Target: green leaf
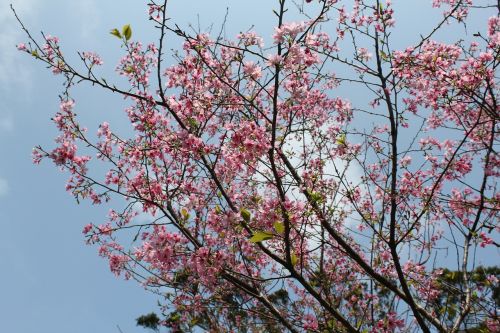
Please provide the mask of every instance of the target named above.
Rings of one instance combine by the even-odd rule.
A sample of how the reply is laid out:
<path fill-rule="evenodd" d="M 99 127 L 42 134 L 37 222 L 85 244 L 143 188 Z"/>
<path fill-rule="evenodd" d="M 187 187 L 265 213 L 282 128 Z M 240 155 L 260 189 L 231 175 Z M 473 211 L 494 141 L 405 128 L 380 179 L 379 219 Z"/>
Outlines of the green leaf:
<path fill-rule="evenodd" d="M 116 37 L 121 39 L 122 37 L 118 29 L 115 28 L 111 30 L 110 33 L 111 34 L 114 36 L 116 36 Z"/>
<path fill-rule="evenodd" d="M 197 129 L 199 125 L 197 121 L 193 118 L 189 117 L 191 118 L 188 118 L 188 122 L 191 127 L 195 129 Z"/>
<path fill-rule="evenodd" d="M 126 41 L 130 40 L 130 39 L 132 35 L 132 30 L 129 24 L 125 25 L 124 25 L 122 29 L 122 33 L 126 40 Z"/>
<path fill-rule="evenodd" d="M 388 56 L 384 51 L 380 51 L 380 55 L 382 59 L 382 60 L 387 61 L 388 57 Z"/>
<path fill-rule="evenodd" d="M 320 193 L 311 191 L 308 191 L 308 193 L 310 197 L 312 202 L 316 203 L 320 203 L 323 202 L 323 197 Z"/>
<path fill-rule="evenodd" d="M 273 225 L 274 229 L 277 233 L 281 234 L 285 232 L 285 225 L 283 223 L 276 221 Z"/>
<path fill-rule="evenodd" d="M 36 49 L 31 52 L 31 53 L 33 57 L 38 58 L 39 58 L 38 52 Z"/>
<path fill-rule="evenodd" d="M 295 266 L 297 264 L 298 260 L 298 258 L 295 253 L 292 252 L 290 256 L 292 266 Z"/>
<path fill-rule="evenodd" d="M 255 243 L 261 242 L 273 238 L 273 234 L 269 232 L 263 231 L 256 231 L 249 240 L 250 242 Z"/>
<path fill-rule="evenodd" d="M 244 208 L 241 208 L 240 210 L 240 214 L 244 221 L 249 222 L 251 218 L 251 215 L 249 211 Z"/>
<path fill-rule="evenodd" d="M 261 202 L 262 201 L 262 197 L 261 197 L 257 195 L 255 196 L 254 196 L 251 198 L 252 202 L 257 203 L 257 204 Z"/>
<path fill-rule="evenodd" d="M 346 143 L 346 135 L 344 134 L 340 134 L 342 135 L 339 135 L 336 141 L 336 144 L 341 145 L 345 145 Z"/>
<path fill-rule="evenodd" d="M 181 211 L 182 216 L 185 220 L 189 219 L 190 215 L 188 212 L 189 211 L 185 208 L 182 208 Z"/>

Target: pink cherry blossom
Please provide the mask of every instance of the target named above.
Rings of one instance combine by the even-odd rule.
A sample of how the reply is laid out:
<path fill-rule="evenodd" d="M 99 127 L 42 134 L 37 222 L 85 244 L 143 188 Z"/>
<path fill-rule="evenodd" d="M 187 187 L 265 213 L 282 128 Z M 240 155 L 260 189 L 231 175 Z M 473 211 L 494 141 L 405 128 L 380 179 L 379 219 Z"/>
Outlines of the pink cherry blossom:
<path fill-rule="evenodd" d="M 274 31 L 246 30 L 233 39 L 211 33 L 183 31 L 167 8 L 152 1 L 146 10 L 154 25 L 167 33 L 164 41 L 148 44 L 122 39 L 122 58 L 117 60 L 116 73 L 123 81 L 100 77 L 97 67 L 105 64 L 94 52 L 80 52 L 79 65 L 67 62 L 58 39 L 49 35 L 16 47 L 41 62 L 65 81 L 59 107 L 52 118 L 58 133 L 52 148 L 36 147 L 33 152 L 34 164 L 47 159 L 70 175 L 65 188 L 76 200 L 109 207 L 103 221 L 82 227 L 88 244 L 96 245 L 100 256 L 106 259 L 113 274 L 140 282 L 145 288 L 162 295 L 163 326 L 176 331 L 238 332 L 242 331 L 339 332 L 449 332 L 473 325 L 496 329 L 497 314 L 492 295 L 499 277 L 489 273 L 480 283 L 468 268 L 478 266 L 478 258 L 498 245 L 500 201 L 497 185 L 500 174 L 498 111 L 499 19 L 489 6 L 474 6 L 472 1 L 434 0 L 433 7 L 446 7 L 436 32 L 450 25 L 458 32 L 445 43 L 438 33 L 425 35 L 419 30 L 405 32 L 409 39 L 393 43 L 400 16 L 392 2 L 347 1 L 327 0 L 305 6 L 280 2 Z M 87 130 L 77 112 L 82 106 L 72 99 L 81 82 L 124 98 L 124 123 L 109 122 L 109 113 L 98 113 L 99 121 Z M 479 34 L 461 35 L 456 25 L 469 22 L 469 15 L 487 10 Z"/>

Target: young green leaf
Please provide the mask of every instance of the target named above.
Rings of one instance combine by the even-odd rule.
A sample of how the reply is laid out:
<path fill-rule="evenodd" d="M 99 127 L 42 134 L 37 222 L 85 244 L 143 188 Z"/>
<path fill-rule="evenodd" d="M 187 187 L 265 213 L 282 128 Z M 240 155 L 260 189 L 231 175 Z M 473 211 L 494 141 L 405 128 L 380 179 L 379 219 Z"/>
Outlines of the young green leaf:
<path fill-rule="evenodd" d="M 255 243 L 261 242 L 273 238 L 273 234 L 269 232 L 263 231 L 256 231 L 249 240 L 250 242 Z"/>
<path fill-rule="evenodd" d="M 338 136 L 336 140 L 336 144 L 339 145 L 345 145 L 346 143 L 346 135 L 344 134 L 342 134 Z"/>
<path fill-rule="evenodd" d="M 251 215 L 249 211 L 244 208 L 241 208 L 240 212 L 241 216 L 245 222 L 249 222 L 251 218 Z"/>
<path fill-rule="evenodd" d="M 279 234 L 281 234 L 285 232 L 285 225 L 282 223 L 277 221 L 275 222 L 274 222 L 273 226 L 275 231 Z"/>
<path fill-rule="evenodd" d="M 298 260 L 298 258 L 295 253 L 292 252 L 290 256 L 292 266 L 295 266 L 297 264 Z"/>
<path fill-rule="evenodd" d="M 188 117 L 188 122 L 191 127 L 192 128 L 197 129 L 199 125 L 197 121 L 195 119 L 190 117 L 189 119 Z"/>
<path fill-rule="evenodd" d="M 126 40 L 126 41 L 130 40 L 130 39 L 132 35 L 132 30 L 129 24 L 125 25 L 124 25 L 122 29 L 122 33 Z"/>
<path fill-rule="evenodd" d="M 116 37 L 121 39 L 122 37 L 118 29 L 115 28 L 111 30 L 110 33 L 111 34 L 114 36 L 116 36 Z"/>
<path fill-rule="evenodd" d="M 310 192 L 309 194 L 311 198 L 312 201 L 316 203 L 321 203 L 323 201 L 323 197 L 320 193 L 314 192 Z"/>
<path fill-rule="evenodd" d="M 181 211 L 182 216 L 185 220 L 189 219 L 190 215 L 188 212 L 189 211 L 185 208 L 182 208 Z"/>
<path fill-rule="evenodd" d="M 380 55 L 382 60 L 386 61 L 388 60 L 388 56 L 384 51 L 380 51 Z"/>

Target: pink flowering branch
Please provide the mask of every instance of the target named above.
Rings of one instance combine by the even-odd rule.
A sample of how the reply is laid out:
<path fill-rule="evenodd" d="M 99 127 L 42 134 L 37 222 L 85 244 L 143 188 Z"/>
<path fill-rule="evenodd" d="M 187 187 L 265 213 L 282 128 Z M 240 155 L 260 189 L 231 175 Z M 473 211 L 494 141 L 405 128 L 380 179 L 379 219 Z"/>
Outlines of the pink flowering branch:
<path fill-rule="evenodd" d="M 497 244 L 499 201 L 495 180 L 499 176 L 497 82 L 500 21 L 493 17 L 484 25 L 488 33 L 475 35 L 474 42 L 449 45 L 430 40 L 448 21 L 466 22 L 469 11 L 490 9 L 473 6 L 471 1 L 435 1 L 434 6 L 447 5 L 443 19 L 415 45 L 399 52 L 391 49 L 391 31 L 396 28 L 396 14 L 391 2 L 354 1 L 350 10 L 343 1 L 325 0 L 315 7 L 309 1 L 295 9 L 307 20 L 300 22 L 288 22 L 289 2 L 278 0 L 275 31 L 268 36 L 271 46 L 264 49 L 265 39 L 250 30 L 237 35 L 234 40 L 185 31 L 167 16 L 168 1 L 148 3 L 148 14 L 158 30 L 158 43 L 145 46 L 133 39 L 130 25 L 110 32 L 123 43 L 124 54 L 115 71 L 128 80 L 127 87 L 117 87 L 94 73 L 104 63 L 95 52 L 80 52 L 81 68 L 67 63 L 56 37 L 46 36 L 40 45 L 22 24 L 30 42 L 17 45 L 19 50 L 32 55 L 66 80 L 60 108 L 53 119 L 60 133 L 52 150 L 36 147 L 33 161 L 49 159 L 71 175 L 66 188 L 78 199 L 89 199 L 95 204 L 125 205 L 125 209 L 111 209 L 106 223 L 83 228 L 89 243 L 100 244 L 99 255 L 108 259 L 112 273 L 136 280 L 165 298 L 165 325 L 175 330 L 243 331 L 247 329 L 300 332 L 394 332 L 399 331 L 456 332 L 468 324 L 493 326 L 495 309 L 482 288 L 483 300 L 475 292 L 478 283 L 469 269 L 477 262 L 469 253 Z M 118 94 L 130 101 L 125 111 L 134 135 L 123 136 L 104 120 L 93 140 L 79 123 L 71 93 L 82 81 Z M 446 259 L 441 249 L 456 249 L 462 288 L 441 290 Z M 182 48 L 172 54 L 176 63 L 165 67 L 167 43 L 178 41 Z M 341 85 L 370 98 L 366 101 L 338 96 Z M 94 169 L 95 162 L 107 166 L 104 176 Z M 455 304 L 442 303 L 456 296 Z"/>

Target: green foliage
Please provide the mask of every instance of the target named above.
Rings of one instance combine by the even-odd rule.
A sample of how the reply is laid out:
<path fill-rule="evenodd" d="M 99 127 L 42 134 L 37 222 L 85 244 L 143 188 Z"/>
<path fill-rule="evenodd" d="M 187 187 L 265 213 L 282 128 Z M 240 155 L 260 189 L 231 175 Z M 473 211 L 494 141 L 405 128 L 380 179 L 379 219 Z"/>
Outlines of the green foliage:
<path fill-rule="evenodd" d="M 345 145 L 346 143 L 346 136 L 345 134 L 341 134 L 337 137 L 336 142 L 336 144 L 339 145 Z"/>
<path fill-rule="evenodd" d="M 145 328 L 153 329 L 154 330 L 158 330 L 160 322 L 160 320 L 158 316 L 153 312 L 150 313 L 146 315 L 139 316 L 136 320 L 137 326 L 141 326 Z"/>
<path fill-rule="evenodd" d="M 125 38 L 126 41 L 130 40 L 130 39 L 132 35 L 132 30 L 129 24 L 125 24 L 122 29 L 122 33 Z"/>
<path fill-rule="evenodd" d="M 256 231 L 252 236 L 249 241 L 253 243 L 261 242 L 273 238 L 273 234 L 265 231 Z"/>
<path fill-rule="evenodd" d="M 125 41 L 129 41 L 131 39 L 132 35 L 132 30 L 130 25 L 128 24 L 124 25 L 122 28 L 121 34 L 120 31 L 116 28 L 112 29 L 110 32 L 110 34 L 120 39 L 125 39 Z"/>
<path fill-rule="evenodd" d="M 281 222 L 277 222 L 279 221 L 275 222 L 274 222 L 273 226 L 275 231 L 279 234 L 283 234 L 285 231 L 285 225 Z"/>
<path fill-rule="evenodd" d="M 250 213 L 247 209 L 243 208 L 240 210 L 240 214 L 244 221 L 248 223 L 249 222 L 251 218 L 251 214 Z"/>
<path fill-rule="evenodd" d="M 118 29 L 115 28 L 111 30 L 110 33 L 111 35 L 116 36 L 116 37 L 121 39 L 122 37 Z"/>
<path fill-rule="evenodd" d="M 324 198 L 320 193 L 308 190 L 307 189 L 307 194 L 308 194 L 311 200 L 312 201 L 317 204 L 321 204 L 324 200 Z"/>
<path fill-rule="evenodd" d="M 487 314 L 485 311 L 484 304 L 488 304 L 498 308 L 500 305 L 500 284 L 491 284 L 487 277 L 491 275 L 500 278 L 500 266 L 486 267 L 479 266 L 473 270 L 467 273 L 470 287 L 472 291 L 472 308 L 464 321 L 467 325 L 468 329 L 463 332 L 478 333 L 485 331 L 483 319 Z M 443 269 L 443 273 L 437 280 L 438 287 L 442 291 L 438 298 L 431 304 L 438 318 L 451 323 L 460 312 L 461 308 L 462 294 L 461 290 L 465 290 L 464 276 L 461 271 L 452 271 L 447 269 Z"/>
<path fill-rule="evenodd" d="M 277 305 L 285 305 L 289 303 L 289 295 L 287 290 L 285 289 L 280 289 L 273 293 L 269 296 L 269 300 L 273 303 Z"/>

